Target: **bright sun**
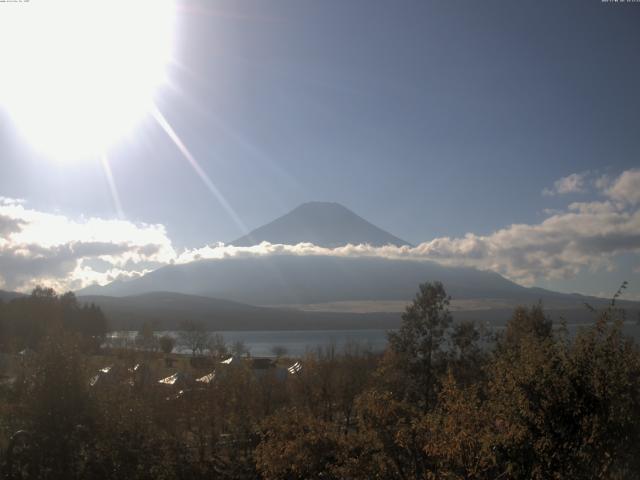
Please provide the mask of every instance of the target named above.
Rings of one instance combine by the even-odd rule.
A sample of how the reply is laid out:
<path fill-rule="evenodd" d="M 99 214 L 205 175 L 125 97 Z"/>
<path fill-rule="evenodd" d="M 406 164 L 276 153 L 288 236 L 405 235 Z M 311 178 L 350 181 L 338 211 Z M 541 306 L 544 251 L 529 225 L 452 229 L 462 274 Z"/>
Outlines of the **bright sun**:
<path fill-rule="evenodd" d="M 175 8 L 173 0 L 33 0 L 23 3 L 3 3 L 0 13 L 0 103 L 7 111 L 24 137 L 36 148 L 52 158 L 67 160 L 89 158 L 105 153 L 108 148 L 127 134 L 152 108 L 153 96 L 166 79 L 166 68 L 172 54 Z"/>

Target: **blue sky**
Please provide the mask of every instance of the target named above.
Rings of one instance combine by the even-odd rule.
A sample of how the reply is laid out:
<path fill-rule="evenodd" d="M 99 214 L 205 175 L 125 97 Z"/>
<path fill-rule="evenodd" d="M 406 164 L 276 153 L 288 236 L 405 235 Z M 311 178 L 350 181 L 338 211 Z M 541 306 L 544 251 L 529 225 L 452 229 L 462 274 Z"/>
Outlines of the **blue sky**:
<path fill-rule="evenodd" d="M 609 4 L 594 0 L 556 2 L 452 1 L 330 1 L 270 0 L 240 1 L 179 1 L 175 56 L 169 75 L 171 85 L 155 96 L 158 107 L 247 228 L 254 228 L 310 200 L 338 201 L 372 222 L 415 245 L 440 237 L 486 236 L 512 224 L 538 225 L 551 215 L 549 209 L 565 210 L 571 202 L 604 201 L 608 196 L 592 184 L 605 175 L 612 179 L 640 165 L 640 63 L 640 4 Z M 194 248 L 217 241 L 230 241 L 243 233 L 154 121 L 149 117 L 126 140 L 110 148 L 109 159 L 126 220 L 163 225 L 175 249 Z M 96 160 L 61 165 L 34 151 L 14 130 L 9 114 L 0 114 L 0 196 L 24 200 L 27 208 L 73 218 L 113 218 L 117 215 L 101 163 Z M 559 279 L 537 277 L 535 284 L 562 290 L 595 293 L 614 291 L 622 280 L 631 280 L 634 294 L 640 294 L 638 244 L 612 259 L 608 269 L 601 267 Z M 557 180 L 572 174 L 584 174 L 586 186 L 565 194 L 543 195 Z"/>

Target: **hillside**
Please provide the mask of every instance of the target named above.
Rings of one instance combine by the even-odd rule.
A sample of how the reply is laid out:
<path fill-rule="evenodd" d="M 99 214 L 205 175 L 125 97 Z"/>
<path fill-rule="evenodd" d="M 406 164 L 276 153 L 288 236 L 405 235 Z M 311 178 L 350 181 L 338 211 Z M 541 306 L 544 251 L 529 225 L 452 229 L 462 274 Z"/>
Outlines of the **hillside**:
<path fill-rule="evenodd" d="M 188 320 L 201 322 L 210 330 L 286 330 L 362 328 L 396 328 L 399 322 L 399 314 L 381 312 L 372 314 L 308 312 L 292 309 L 280 309 L 255 306 L 213 298 L 167 292 L 154 292 L 146 294 L 123 297 L 93 296 L 79 296 L 81 302 L 94 303 L 100 307 L 107 317 L 111 330 L 136 330 L 145 322 L 151 322 L 157 330 L 166 330 L 179 329 L 181 321 Z"/>
<path fill-rule="evenodd" d="M 432 262 L 418 262 L 367 257 L 357 258 L 322 256 L 275 255 L 259 257 L 235 257 L 211 260 L 203 260 L 186 264 L 165 266 L 138 279 L 113 283 L 103 287 L 90 287 L 78 293 L 123 296 L 159 291 L 167 291 L 220 298 L 251 304 L 301 304 L 349 300 L 410 300 L 420 282 L 441 280 L 455 298 L 512 298 L 516 295 L 528 297 L 528 290 L 496 274 L 468 268 L 445 267 Z"/>
<path fill-rule="evenodd" d="M 340 257 L 275 255 L 274 256 L 204 260 L 181 265 L 166 266 L 135 280 L 116 282 L 103 287 L 91 287 L 81 291 L 79 295 L 127 296 L 163 291 L 223 299 L 254 305 L 300 305 L 347 301 L 374 301 L 393 300 L 408 301 L 412 299 L 420 282 L 440 280 L 454 299 L 505 299 L 509 304 L 518 303 L 529 304 L 541 300 L 547 305 L 559 308 L 581 307 L 584 302 L 602 304 L 603 300 L 579 295 L 558 293 L 537 288 L 526 288 L 516 284 L 495 273 L 466 268 L 447 267 L 431 262 L 421 262 L 372 258 L 344 258 Z"/>
<path fill-rule="evenodd" d="M 404 302 L 372 308 L 343 308 L 333 305 L 295 306 L 299 308 L 284 308 L 260 307 L 207 297 L 166 292 L 154 292 L 146 294 L 121 297 L 97 296 L 79 296 L 80 302 L 95 303 L 104 311 L 112 330 L 137 330 L 145 322 L 151 322 L 157 330 L 178 330 L 182 321 L 187 320 L 201 322 L 211 331 L 240 330 L 327 330 L 358 329 L 393 329 L 400 325 L 400 313 L 403 309 Z M 470 302 L 453 300 L 452 311 L 454 320 L 471 320 L 492 325 L 504 325 L 518 303 L 481 300 Z M 562 303 L 554 302 L 544 308 L 553 320 L 563 319 L 569 323 L 586 323 L 592 317 L 584 306 L 579 303 Z M 640 311 L 638 303 L 626 302 L 628 318 L 635 318 Z M 592 303 L 597 306 L 604 306 L 601 300 Z M 368 307 L 364 301 L 362 307 Z"/>

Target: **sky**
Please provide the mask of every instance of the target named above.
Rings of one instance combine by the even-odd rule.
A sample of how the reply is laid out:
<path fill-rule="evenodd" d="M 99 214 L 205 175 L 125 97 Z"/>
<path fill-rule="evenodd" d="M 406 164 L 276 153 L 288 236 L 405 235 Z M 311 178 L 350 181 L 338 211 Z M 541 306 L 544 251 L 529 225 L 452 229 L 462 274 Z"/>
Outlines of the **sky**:
<path fill-rule="evenodd" d="M 132 131 L 107 149 L 109 176 L 99 155 L 80 161 L 62 162 L 35 148 L 21 133 L 9 109 L 0 110 L 0 289 L 26 289 L 41 281 L 65 289 L 143 272 L 171 261 L 185 261 L 208 245 L 230 241 L 310 200 L 339 202 L 380 227 L 418 246 L 416 251 L 391 253 L 494 270 L 520 283 L 567 291 L 610 296 L 624 279 L 630 282 L 628 298 L 640 298 L 640 96 L 636 87 L 640 82 L 640 4 L 607 3 L 598 0 L 506 2 L 502 1 L 250 0 L 177 1 L 171 63 L 167 66 L 167 83 L 154 94 L 154 103 L 180 144 L 176 144 L 153 114 L 144 115 Z M 10 52 L 22 59 L 29 55 L 16 41 Z M 140 35 L 150 27 L 140 21 Z"/>

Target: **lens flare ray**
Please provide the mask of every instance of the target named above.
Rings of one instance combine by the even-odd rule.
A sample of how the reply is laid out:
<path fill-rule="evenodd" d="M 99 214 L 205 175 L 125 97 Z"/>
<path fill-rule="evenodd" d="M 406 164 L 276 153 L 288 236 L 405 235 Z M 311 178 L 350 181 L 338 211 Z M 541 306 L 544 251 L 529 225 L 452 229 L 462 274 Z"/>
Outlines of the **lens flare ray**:
<path fill-rule="evenodd" d="M 120 219 L 124 219 L 125 217 L 120 198 L 114 179 L 107 155 L 103 155 L 101 158 L 101 162 L 110 191 L 114 206 L 118 216 Z"/>
<path fill-rule="evenodd" d="M 249 231 L 240 218 L 221 192 L 216 186 L 189 150 L 157 107 L 153 105 L 151 111 L 152 116 L 176 146 L 183 156 L 188 162 L 195 172 L 200 178 L 207 188 L 214 196 L 243 233 L 245 234 Z"/>

